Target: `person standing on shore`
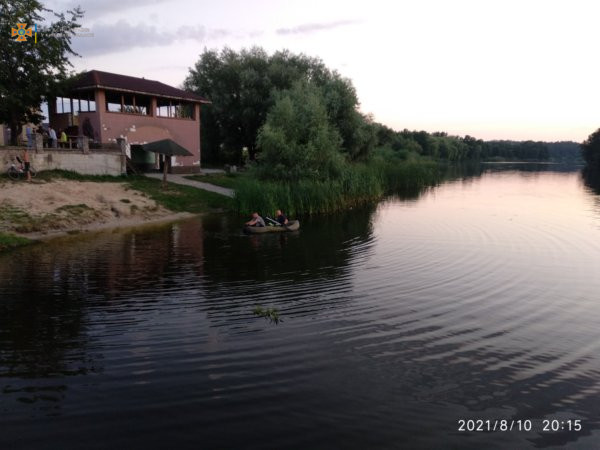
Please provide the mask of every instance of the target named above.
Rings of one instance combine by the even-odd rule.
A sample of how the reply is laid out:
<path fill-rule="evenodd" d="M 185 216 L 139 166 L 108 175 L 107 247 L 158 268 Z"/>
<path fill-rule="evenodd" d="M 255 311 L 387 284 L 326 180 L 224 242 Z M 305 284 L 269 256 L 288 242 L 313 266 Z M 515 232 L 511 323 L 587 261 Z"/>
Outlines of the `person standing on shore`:
<path fill-rule="evenodd" d="M 26 174 L 27 180 L 29 182 L 31 182 L 31 176 L 30 167 L 31 167 L 29 154 L 28 149 L 25 149 L 23 156 L 24 170 Z"/>
<path fill-rule="evenodd" d="M 57 138 L 56 131 L 51 127 L 49 127 L 49 134 L 50 148 L 56 148 L 57 144 Z"/>

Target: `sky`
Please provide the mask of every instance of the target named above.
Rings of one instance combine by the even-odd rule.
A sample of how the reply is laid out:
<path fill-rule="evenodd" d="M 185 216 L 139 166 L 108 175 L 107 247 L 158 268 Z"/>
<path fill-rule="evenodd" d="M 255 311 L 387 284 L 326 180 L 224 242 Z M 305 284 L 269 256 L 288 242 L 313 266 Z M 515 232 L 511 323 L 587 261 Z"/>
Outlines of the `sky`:
<path fill-rule="evenodd" d="M 86 13 L 80 24 L 89 30 L 88 36 L 73 37 L 73 48 L 82 56 L 71 58 L 75 70 L 101 70 L 154 79 L 179 87 L 204 49 L 241 49 L 259 45 L 270 53 L 283 49 L 318 57 L 329 67 L 352 80 L 359 97 L 361 111 L 395 129 L 439 131 L 485 139 L 546 140 L 583 140 L 600 126 L 600 59 L 598 55 L 597 18 L 600 12 L 600 3 L 584 0 L 555 1 L 519 0 L 420 0 L 416 1 L 292 0 L 55 0 L 44 2 L 47 7 L 61 12 L 79 4 Z"/>

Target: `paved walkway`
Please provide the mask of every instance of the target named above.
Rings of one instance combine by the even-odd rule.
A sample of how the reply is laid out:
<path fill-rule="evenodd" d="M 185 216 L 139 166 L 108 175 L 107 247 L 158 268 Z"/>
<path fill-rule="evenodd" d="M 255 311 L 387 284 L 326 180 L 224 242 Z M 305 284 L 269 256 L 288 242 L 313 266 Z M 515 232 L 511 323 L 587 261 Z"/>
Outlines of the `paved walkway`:
<path fill-rule="evenodd" d="M 234 190 L 227 188 L 207 183 L 194 180 L 188 179 L 183 175 L 177 174 L 167 174 L 167 181 L 172 183 L 194 187 L 200 189 L 217 193 L 225 196 L 232 197 L 234 196 Z M 145 175 L 149 177 L 162 180 L 164 174 L 156 173 L 146 173 Z"/>

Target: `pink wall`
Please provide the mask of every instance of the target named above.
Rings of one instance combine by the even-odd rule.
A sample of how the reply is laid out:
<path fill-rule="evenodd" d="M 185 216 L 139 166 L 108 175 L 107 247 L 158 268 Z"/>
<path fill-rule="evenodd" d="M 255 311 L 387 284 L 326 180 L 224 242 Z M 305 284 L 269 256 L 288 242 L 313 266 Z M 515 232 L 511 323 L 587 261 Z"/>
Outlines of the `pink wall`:
<path fill-rule="evenodd" d="M 140 144 L 168 138 L 172 139 L 191 152 L 194 156 L 186 157 L 175 157 L 172 162 L 175 170 L 179 167 L 200 168 L 200 104 L 195 105 L 195 119 L 184 119 L 156 117 L 156 99 L 152 98 L 152 116 L 111 112 L 106 111 L 104 90 L 96 90 L 95 94 L 96 106 L 96 112 L 80 113 L 79 118 L 79 131 L 82 135 L 82 126 L 84 118 L 89 117 L 96 137 L 103 143 L 114 143 L 118 137 L 126 137 L 130 144 Z M 53 127 L 60 129 L 68 125 L 69 114 L 59 114 L 51 113 L 50 122 Z"/>
<path fill-rule="evenodd" d="M 188 157 L 174 157 L 173 166 L 200 166 L 200 128 L 199 105 L 195 105 L 195 119 L 181 119 L 110 112 L 106 111 L 104 91 L 98 90 L 96 96 L 97 107 L 100 125 L 100 136 L 101 142 L 113 142 L 120 137 L 127 137 L 129 144 L 141 144 L 166 138 L 170 138 L 191 152 L 194 156 Z M 156 100 L 152 98 L 152 114 L 156 113 Z"/>

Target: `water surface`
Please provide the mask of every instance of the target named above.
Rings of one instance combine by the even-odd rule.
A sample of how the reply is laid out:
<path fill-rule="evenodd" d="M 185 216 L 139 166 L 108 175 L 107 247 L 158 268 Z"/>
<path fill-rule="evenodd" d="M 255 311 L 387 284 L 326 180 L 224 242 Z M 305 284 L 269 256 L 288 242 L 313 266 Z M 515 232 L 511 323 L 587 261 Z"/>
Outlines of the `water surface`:
<path fill-rule="evenodd" d="M 63 239 L 0 256 L 0 448 L 215 448 L 230 449 L 245 448 L 596 448 L 599 436 L 600 364 L 600 200 L 598 183 L 576 171 L 544 167 L 489 166 L 476 176 L 458 177 L 411 199 L 391 198 L 375 206 L 332 217 L 303 220 L 301 232 L 282 235 L 245 236 L 239 231 L 240 218 L 225 216 L 207 217 L 156 228 Z M 532 432 L 459 433 L 458 419 L 534 419 Z M 541 432 L 542 419 L 581 420 L 582 431 Z M 283 321 L 276 325 L 251 313 L 255 305 L 278 308 Z"/>

